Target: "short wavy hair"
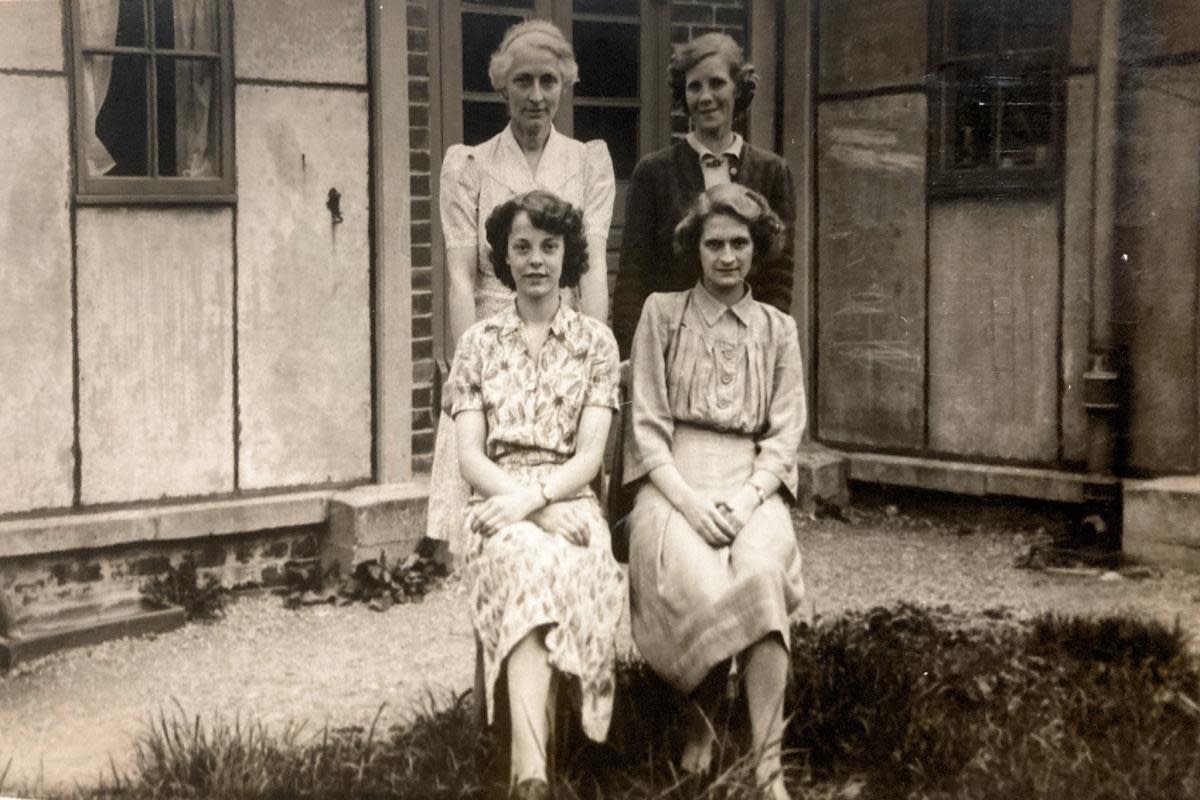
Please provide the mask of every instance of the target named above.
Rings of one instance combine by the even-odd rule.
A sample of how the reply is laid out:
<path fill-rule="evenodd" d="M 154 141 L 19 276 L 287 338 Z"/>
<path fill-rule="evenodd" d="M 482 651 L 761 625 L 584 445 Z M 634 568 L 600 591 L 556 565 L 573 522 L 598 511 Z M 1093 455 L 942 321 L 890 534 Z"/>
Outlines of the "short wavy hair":
<path fill-rule="evenodd" d="M 516 52 L 522 47 L 532 47 L 545 50 L 558 60 L 560 76 L 564 84 L 572 85 L 578 81 L 578 67 L 572 47 L 558 27 L 545 20 L 530 19 L 513 25 L 508 28 L 496 50 L 492 53 L 489 64 L 489 79 L 494 90 L 501 91 L 504 87 L 512 67 Z"/>
<path fill-rule="evenodd" d="M 749 230 L 754 247 L 752 269 L 766 259 L 778 254 L 783 244 L 784 225 L 781 219 L 771 208 L 763 195 L 742 185 L 730 183 L 715 186 L 698 195 L 674 231 L 673 248 L 677 256 L 695 269 L 696 275 L 701 273 L 699 250 L 704 227 L 707 220 L 715 216 L 726 216 L 745 224 Z"/>
<path fill-rule="evenodd" d="M 741 46 L 726 33 L 707 33 L 674 47 L 668 66 L 668 80 L 673 101 L 681 110 L 687 113 L 686 90 L 686 76 L 689 71 L 706 58 L 716 55 L 722 57 L 729 66 L 731 79 L 735 88 L 734 116 L 742 114 L 753 101 L 759 80 L 753 65 L 746 61 Z"/>
<path fill-rule="evenodd" d="M 570 203 L 547 191 L 534 190 L 512 198 L 494 209 L 485 223 L 486 238 L 490 248 L 489 259 L 497 278 L 508 288 L 515 290 L 516 286 L 507 257 L 507 249 L 514 219 L 521 210 L 527 213 L 533 226 L 542 231 L 563 237 L 564 247 L 562 270 L 559 281 L 559 287 L 576 287 L 588 267 L 588 252 L 581 211 Z"/>

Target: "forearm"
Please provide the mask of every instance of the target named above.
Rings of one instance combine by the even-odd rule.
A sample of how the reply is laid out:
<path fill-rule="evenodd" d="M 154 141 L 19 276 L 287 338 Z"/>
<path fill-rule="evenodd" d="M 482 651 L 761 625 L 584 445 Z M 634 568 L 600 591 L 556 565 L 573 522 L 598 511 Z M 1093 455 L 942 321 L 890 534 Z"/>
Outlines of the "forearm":
<path fill-rule="evenodd" d="M 447 294 L 449 323 L 450 327 L 451 351 L 465 332 L 475 321 L 475 311 L 473 294 L 474 288 L 467 281 L 452 276 L 449 281 Z"/>
<path fill-rule="evenodd" d="M 752 484 L 760 489 L 764 498 L 769 497 L 777 492 L 782 484 L 780 478 L 774 473 L 768 470 L 762 469 L 757 469 L 750 477 L 747 481 L 747 484 Z"/>
<path fill-rule="evenodd" d="M 600 236 L 589 236 L 588 241 L 588 269 L 580 279 L 580 294 L 581 312 L 607 325 L 608 319 L 608 293 L 606 252 L 607 240 Z"/>
<path fill-rule="evenodd" d="M 516 492 L 526 488 L 522 483 L 507 473 L 482 452 L 472 448 L 459 447 L 460 470 L 465 481 L 483 498 Z"/>
<path fill-rule="evenodd" d="M 659 466 L 650 471 L 648 475 L 651 482 L 675 508 L 681 511 L 688 506 L 695 495 L 695 491 L 682 477 L 674 463 L 667 463 Z"/>

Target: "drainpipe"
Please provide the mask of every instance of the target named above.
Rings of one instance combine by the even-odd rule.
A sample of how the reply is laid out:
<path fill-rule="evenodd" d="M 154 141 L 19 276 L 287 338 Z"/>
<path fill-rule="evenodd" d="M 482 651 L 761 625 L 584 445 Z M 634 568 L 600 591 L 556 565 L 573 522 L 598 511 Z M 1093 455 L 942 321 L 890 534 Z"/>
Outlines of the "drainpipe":
<path fill-rule="evenodd" d="M 1087 470 L 1094 475 L 1115 475 L 1117 442 L 1121 419 L 1119 377 L 1115 355 L 1113 323 L 1114 276 L 1119 263 L 1114 245 L 1116 202 L 1119 75 L 1119 48 L 1121 0 L 1103 0 L 1098 40 L 1098 59 L 1095 99 L 1095 165 L 1093 195 L 1094 217 L 1091 272 L 1091 312 L 1089 336 L 1089 367 L 1084 376 L 1084 404 L 1087 416 Z M 1094 508 L 1106 518 L 1111 531 L 1117 521 L 1110 516 L 1119 504 L 1119 487 L 1094 483 L 1087 489 Z"/>

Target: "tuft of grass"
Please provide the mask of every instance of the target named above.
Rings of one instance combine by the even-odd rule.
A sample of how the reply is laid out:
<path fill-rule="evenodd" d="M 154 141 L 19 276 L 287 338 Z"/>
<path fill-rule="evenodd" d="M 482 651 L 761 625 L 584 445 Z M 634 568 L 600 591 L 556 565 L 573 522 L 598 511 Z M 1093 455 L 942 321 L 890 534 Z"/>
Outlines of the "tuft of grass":
<path fill-rule="evenodd" d="M 785 743 L 785 774 L 794 795 L 809 798 L 972 800 L 1188 798 L 1200 796 L 1200 676 L 1179 631 L 1123 617 L 1092 620 L 1048 616 L 1022 624 L 977 621 L 967 628 L 960 619 L 911 604 L 843 616 L 794 628 Z M 254 722 L 202 724 L 181 714 L 160 717 L 141 743 L 134 772 L 91 795 L 142 798 L 503 798 L 507 753 L 475 726 L 473 702 L 466 694 L 428 706 L 408 724 L 381 733 L 376 726 L 325 732 L 307 741 L 292 727 L 272 736 Z M 681 776 L 674 765 L 682 745 L 682 698 L 641 663 L 625 662 L 618 666 L 618 690 L 608 742 L 588 742 L 563 707 L 553 759 L 558 795 L 566 800 L 738 800 L 755 796 L 745 708 L 740 701 L 727 700 L 714 720 L 719 739 L 712 773 L 706 781 Z"/>

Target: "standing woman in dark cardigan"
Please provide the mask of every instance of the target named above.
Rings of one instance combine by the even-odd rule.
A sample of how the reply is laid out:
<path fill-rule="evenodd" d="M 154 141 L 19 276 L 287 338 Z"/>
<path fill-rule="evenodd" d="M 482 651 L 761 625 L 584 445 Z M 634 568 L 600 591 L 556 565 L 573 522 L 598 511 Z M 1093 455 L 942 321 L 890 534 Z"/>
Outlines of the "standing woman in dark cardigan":
<path fill-rule="evenodd" d="M 689 290 L 699 279 L 694 258 L 683 258 L 672 252 L 674 230 L 698 195 L 712 186 L 733 181 L 761 193 L 785 225 L 779 252 L 756 268 L 749 281 L 755 298 L 789 314 L 792 294 L 795 199 L 791 173 L 785 161 L 774 153 L 752 146 L 733 130 L 734 119 L 747 109 L 754 96 L 757 79 L 753 66 L 745 61 L 741 47 L 726 34 L 708 33 L 675 48 L 670 62 L 669 79 L 674 101 L 690 115 L 691 131 L 685 140 L 645 156 L 634 169 L 626 209 L 626 220 L 613 299 L 613 327 L 622 358 L 627 358 L 645 299 L 651 293 Z"/>

